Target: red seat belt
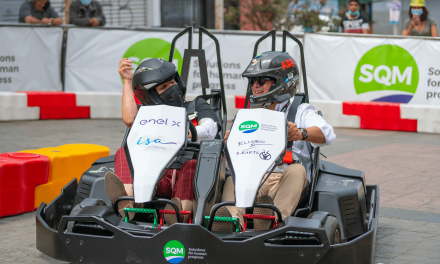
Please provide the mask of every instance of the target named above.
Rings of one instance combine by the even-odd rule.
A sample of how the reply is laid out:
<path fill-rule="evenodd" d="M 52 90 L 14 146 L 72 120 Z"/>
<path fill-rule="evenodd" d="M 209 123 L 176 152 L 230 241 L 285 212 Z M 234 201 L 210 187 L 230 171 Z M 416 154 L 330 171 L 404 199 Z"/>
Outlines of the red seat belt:
<path fill-rule="evenodd" d="M 292 151 L 287 151 L 284 157 L 283 158 L 283 163 L 292 164 L 293 162 Z"/>
<path fill-rule="evenodd" d="M 195 128 L 198 124 L 197 123 L 197 118 L 195 118 L 190 121 L 194 124 Z"/>

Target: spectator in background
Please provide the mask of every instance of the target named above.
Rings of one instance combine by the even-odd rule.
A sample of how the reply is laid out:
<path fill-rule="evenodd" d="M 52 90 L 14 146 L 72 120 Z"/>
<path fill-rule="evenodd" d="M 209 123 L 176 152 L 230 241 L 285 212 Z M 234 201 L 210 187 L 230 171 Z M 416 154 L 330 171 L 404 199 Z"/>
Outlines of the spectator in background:
<path fill-rule="evenodd" d="M 351 33 L 353 33 L 368 34 L 370 29 L 369 22 L 368 18 L 360 14 L 360 5 L 359 0 L 350 0 L 348 3 L 348 12 L 347 12 L 345 17 L 342 19 L 341 23 L 340 32 Z"/>
<path fill-rule="evenodd" d="M 70 9 L 70 23 L 79 26 L 90 26 L 94 27 L 99 26 L 105 26 L 105 17 L 103 13 L 101 4 L 99 2 L 90 0 L 76 0 L 72 2 Z"/>
<path fill-rule="evenodd" d="M 435 21 L 431 18 L 427 18 L 429 13 L 425 6 L 425 0 L 412 0 L 410 4 L 409 15 L 410 19 L 407 19 L 404 23 L 402 35 L 407 36 L 426 36 L 439 37 L 438 32 Z"/>
<path fill-rule="evenodd" d="M 34 0 L 30 2 L 27 1 L 22 4 L 19 11 L 19 23 L 42 24 L 49 24 L 58 25 L 63 23 L 62 19 L 54 9 L 50 6 L 50 2 L 47 0 Z"/>

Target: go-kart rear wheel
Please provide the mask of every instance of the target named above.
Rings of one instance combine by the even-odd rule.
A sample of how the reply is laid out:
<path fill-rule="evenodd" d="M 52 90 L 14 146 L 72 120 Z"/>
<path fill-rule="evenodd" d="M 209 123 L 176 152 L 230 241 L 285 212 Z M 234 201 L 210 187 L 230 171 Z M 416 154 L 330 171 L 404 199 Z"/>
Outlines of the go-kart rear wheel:
<path fill-rule="evenodd" d="M 341 235 L 340 226 L 338 221 L 335 217 L 331 216 L 327 216 L 323 224 L 323 227 L 329 239 L 331 245 L 337 244 L 341 243 Z"/>

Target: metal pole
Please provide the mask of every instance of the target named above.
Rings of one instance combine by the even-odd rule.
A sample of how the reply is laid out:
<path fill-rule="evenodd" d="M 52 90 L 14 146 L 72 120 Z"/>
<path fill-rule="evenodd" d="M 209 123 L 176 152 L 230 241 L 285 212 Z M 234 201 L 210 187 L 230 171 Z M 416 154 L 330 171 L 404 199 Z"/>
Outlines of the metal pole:
<path fill-rule="evenodd" d="M 222 0 L 215 0 L 215 29 L 219 30 L 223 30 L 224 28 L 224 1 Z"/>
<path fill-rule="evenodd" d="M 65 24 L 69 24 L 70 22 L 70 12 L 71 0 L 66 0 L 64 1 L 65 7 L 64 6 L 65 10 Z"/>
<path fill-rule="evenodd" d="M 146 13 L 146 27 L 160 27 L 161 25 L 161 0 L 145 0 L 146 2 Z"/>

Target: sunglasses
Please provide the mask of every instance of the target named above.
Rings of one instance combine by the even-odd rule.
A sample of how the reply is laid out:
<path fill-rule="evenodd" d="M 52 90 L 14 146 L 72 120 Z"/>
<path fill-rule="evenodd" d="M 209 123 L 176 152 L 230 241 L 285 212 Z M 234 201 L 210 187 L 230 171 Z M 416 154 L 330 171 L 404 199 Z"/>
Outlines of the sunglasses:
<path fill-rule="evenodd" d="M 249 80 L 252 85 L 256 82 L 261 86 L 263 86 L 264 85 L 266 81 L 268 81 L 272 80 L 271 78 L 267 77 L 251 77 L 253 78 L 249 78 Z"/>

